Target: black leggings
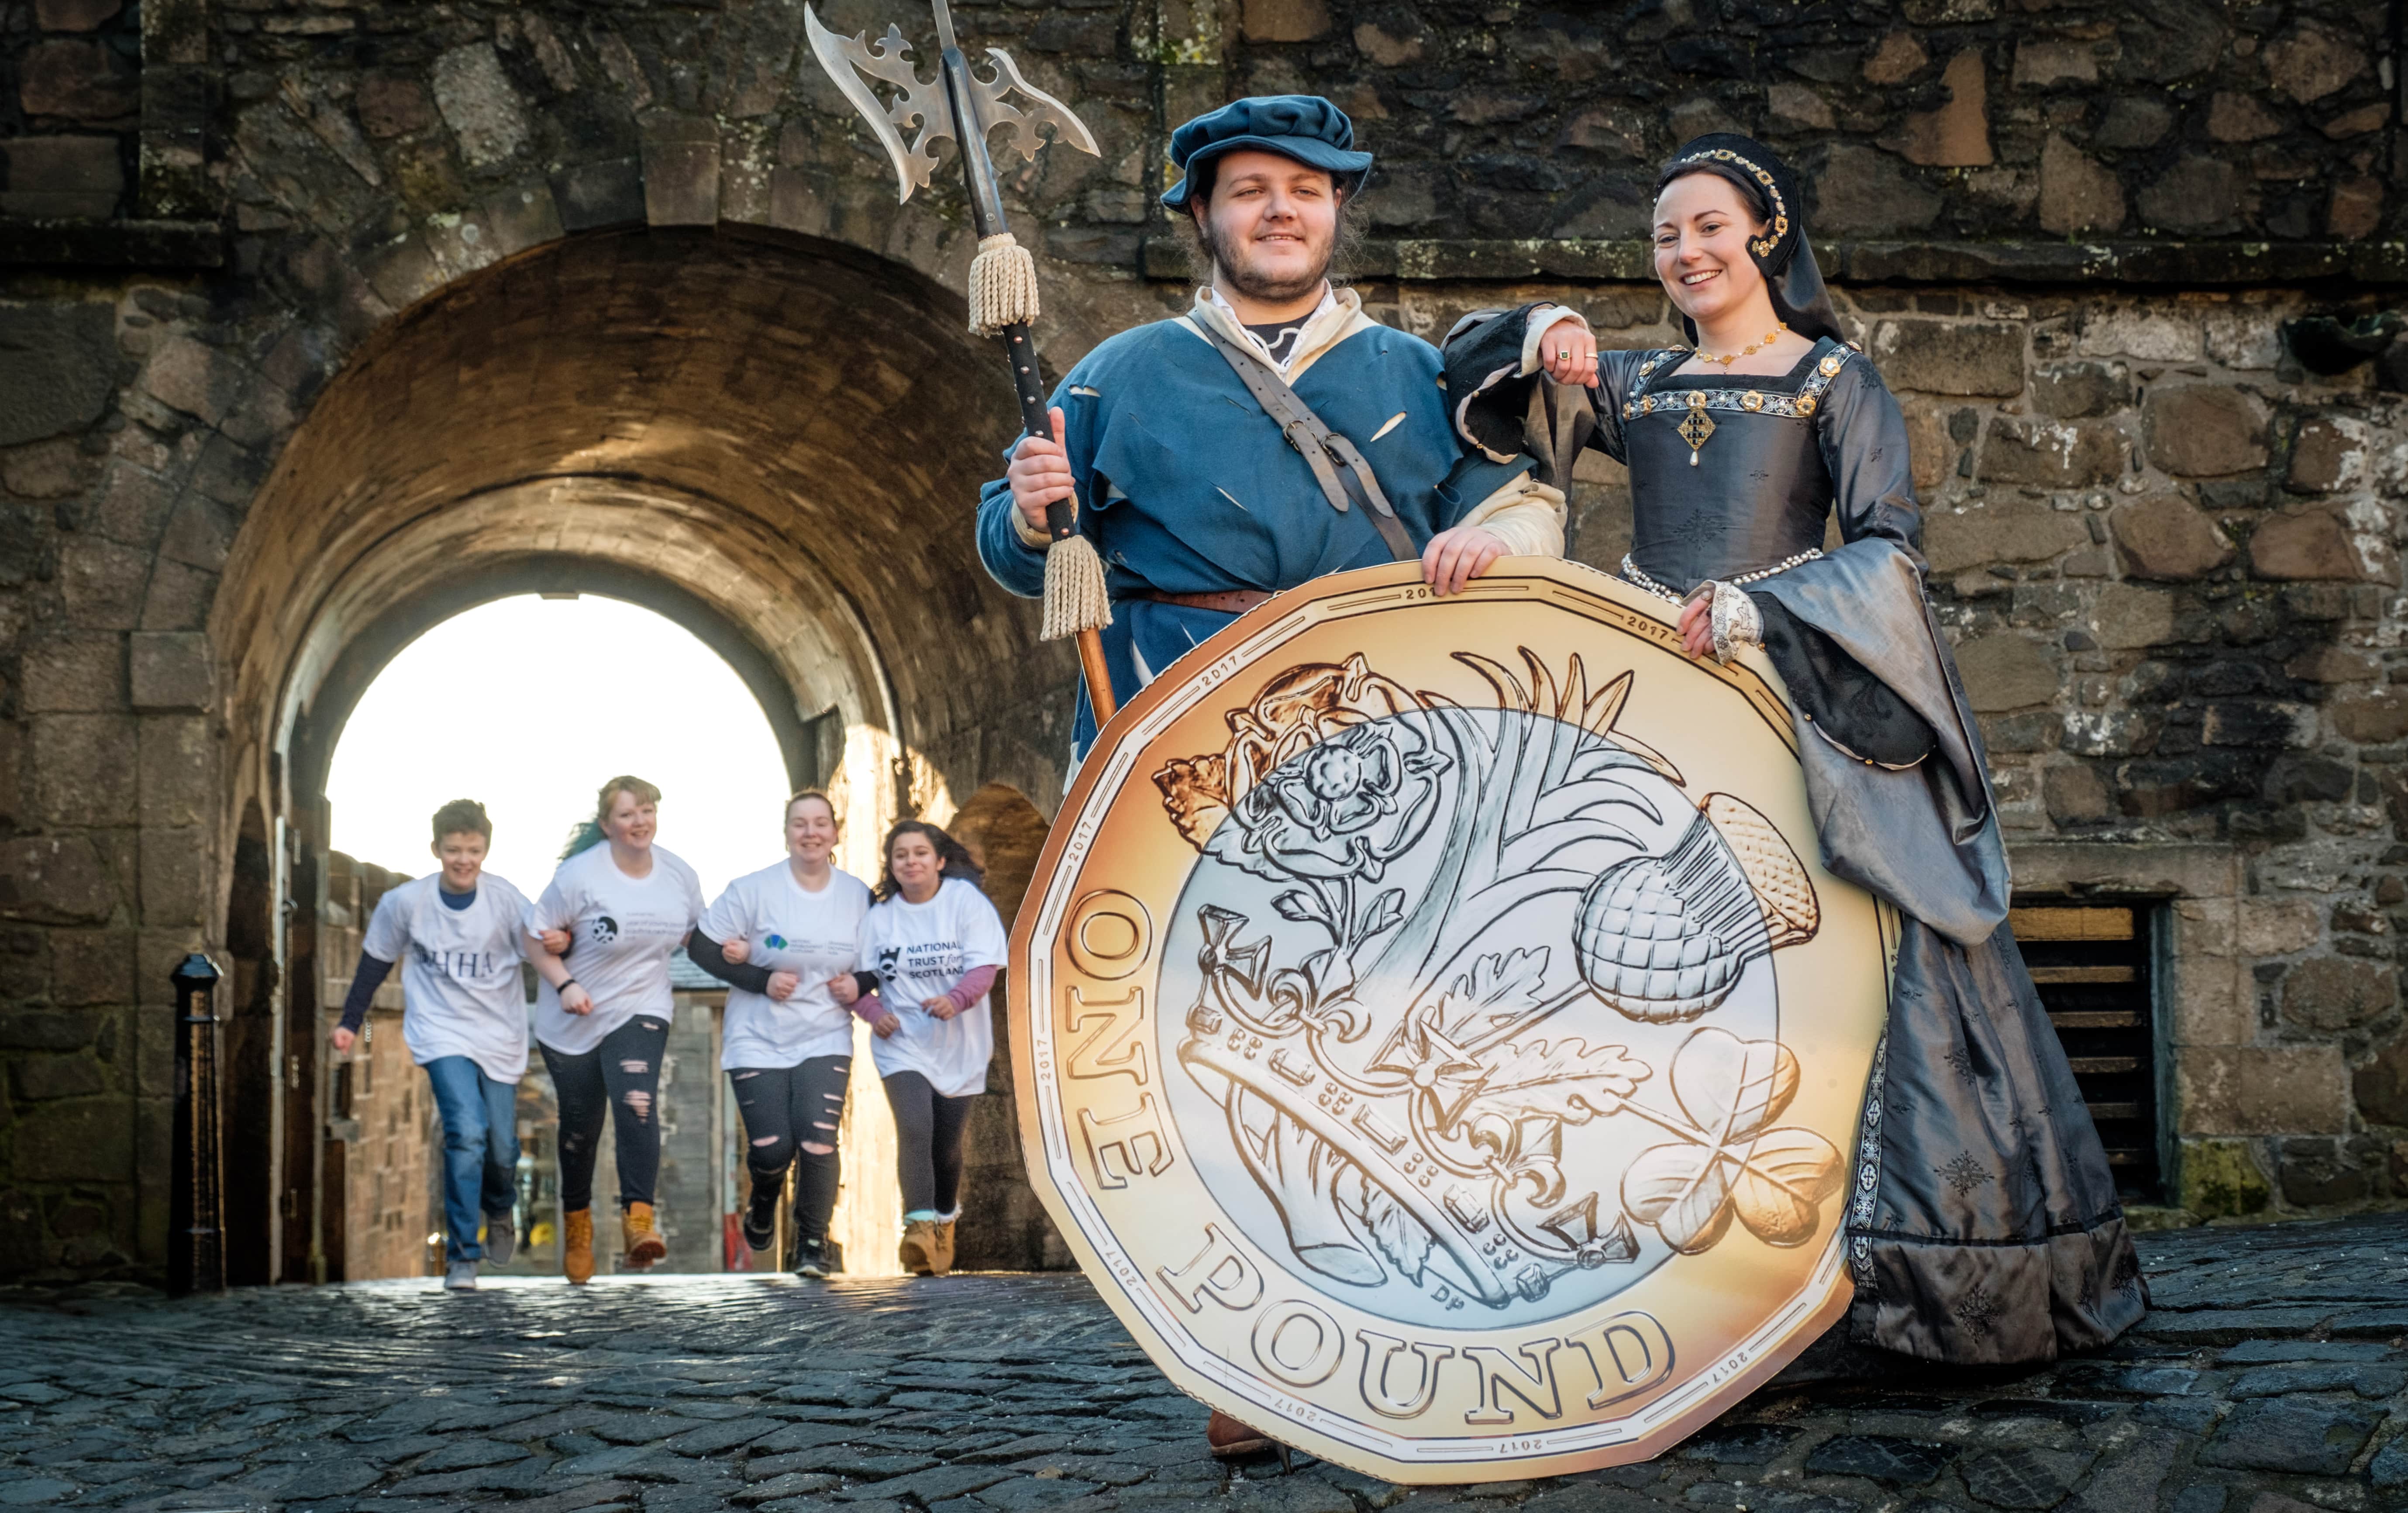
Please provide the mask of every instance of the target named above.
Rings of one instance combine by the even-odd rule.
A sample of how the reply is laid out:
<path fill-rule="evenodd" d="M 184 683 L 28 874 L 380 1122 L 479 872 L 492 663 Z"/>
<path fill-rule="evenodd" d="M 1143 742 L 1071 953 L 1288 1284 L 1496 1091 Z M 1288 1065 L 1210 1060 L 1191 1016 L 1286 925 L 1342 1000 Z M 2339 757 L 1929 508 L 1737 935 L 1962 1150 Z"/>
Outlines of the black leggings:
<path fill-rule="evenodd" d="M 841 1171 L 838 1139 L 850 1074 L 849 1055 L 813 1057 L 791 1067 L 731 1068 L 728 1074 L 748 1137 L 747 1163 L 752 1179 L 751 1202 L 755 1213 L 766 1217 L 778 1200 L 790 1162 L 796 1166 L 796 1189 L 793 1213 L 796 1233 L 805 1241 L 824 1239 L 838 1191 Z"/>
<path fill-rule="evenodd" d="M 664 1020 L 638 1015 L 609 1033 L 593 1052 L 566 1053 L 538 1042 L 553 1084 L 559 1110 L 560 1203 L 564 1213 L 589 1209 L 606 1110 L 615 1129 L 615 1149 L 622 1210 L 635 1203 L 652 1204 L 660 1160 L 660 1137 L 656 1101 L 668 1025 Z"/>
<path fill-rule="evenodd" d="M 962 1141 L 973 1098 L 939 1095 L 922 1075 L 907 1071 L 886 1076 L 882 1080 L 897 1130 L 899 1181 L 906 1213 L 931 1211 L 940 1215 L 951 1214 L 957 1206 L 962 1166 Z"/>

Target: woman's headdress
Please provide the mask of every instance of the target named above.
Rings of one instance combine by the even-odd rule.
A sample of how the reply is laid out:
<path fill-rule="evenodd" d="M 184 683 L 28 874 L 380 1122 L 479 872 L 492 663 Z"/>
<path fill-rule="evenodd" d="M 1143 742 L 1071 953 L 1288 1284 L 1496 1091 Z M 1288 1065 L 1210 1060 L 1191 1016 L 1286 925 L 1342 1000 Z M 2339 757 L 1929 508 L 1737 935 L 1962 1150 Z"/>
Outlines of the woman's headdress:
<path fill-rule="evenodd" d="M 1748 237 L 1749 253 L 1765 278 L 1775 312 L 1792 330 L 1807 336 L 1845 340 L 1802 223 L 1802 204 L 1798 178 L 1768 147 L 1745 136 L 1724 133 L 1700 136 L 1681 147 L 1666 164 L 1657 181 L 1657 193 L 1675 178 L 1700 170 L 1727 178 L 1767 207 L 1770 215 L 1762 235 Z M 1684 315 L 1681 323 L 1694 342 L 1698 332 Z"/>

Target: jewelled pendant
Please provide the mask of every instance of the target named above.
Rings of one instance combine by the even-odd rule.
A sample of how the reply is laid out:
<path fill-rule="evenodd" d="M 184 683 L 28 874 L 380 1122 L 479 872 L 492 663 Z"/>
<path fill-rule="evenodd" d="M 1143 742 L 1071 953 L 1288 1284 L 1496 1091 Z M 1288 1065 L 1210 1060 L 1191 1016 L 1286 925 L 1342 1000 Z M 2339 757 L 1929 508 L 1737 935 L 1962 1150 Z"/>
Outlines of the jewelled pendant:
<path fill-rule="evenodd" d="M 1690 464 L 1693 467 L 1698 465 L 1698 453 L 1715 430 L 1715 423 L 1702 407 L 1691 408 L 1677 427 L 1678 433 L 1692 449 Z"/>

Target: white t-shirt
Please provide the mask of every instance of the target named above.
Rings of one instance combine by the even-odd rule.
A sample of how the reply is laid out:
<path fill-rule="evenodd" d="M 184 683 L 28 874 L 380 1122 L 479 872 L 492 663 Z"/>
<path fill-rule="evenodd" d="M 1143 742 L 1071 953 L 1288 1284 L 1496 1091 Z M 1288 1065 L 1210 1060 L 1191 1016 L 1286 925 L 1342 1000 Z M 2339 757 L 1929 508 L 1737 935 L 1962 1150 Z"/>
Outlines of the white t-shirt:
<path fill-rule="evenodd" d="M 853 971 L 862 921 L 871 906 L 869 889 L 856 878 L 838 868 L 817 893 L 803 889 L 787 862 L 782 862 L 734 880 L 702 918 L 700 932 L 714 941 L 745 940 L 750 948 L 749 963 L 772 972 L 792 971 L 801 978 L 796 992 L 783 1002 L 730 986 L 724 1021 L 722 1068 L 791 1067 L 810 1058 L 851 1054 L 853 1016 L 830 997 L 825 985 L 831 978 Z"/>
<path fill-rule="evenodd" d="M 901 1021 L 892 1038 L 872 1037 L 874 1062 L 882 1078 L 904 1071 L 919 1072 L 940 1096 L 960 1097 L 983 1092 L 994 1045 L 990 1004 L 985 997 L 950 1021 L 939 1021 L 922 1006 L 924 1000 L 951 990 L 968 970 L 982 965 L 1003 966 L 1007 959 L 1008 937 L 994 906 L 976 886 L 962 878 L 946 878 L 927 904 L 911 905 L 899 894 L 872 907 L 863 922 L 858 969 L 877 974 L 882 1001 Z"/>
<path fill-rule="evenodd" d="M 522 924 L 528 903 L 512 884 L 491 872 L 481 875 L 472 901 L 464 908 L 448 907 L 439 895 L 439 873 L 420 878 L 384 892 L 361 940 L 366 954 L 402 965 L 405 1044 L 419 1065 L 448 1056 L 466 1056 L 494 1080 L 515 1083 L 523 1076 L 527 1060 L 527 1023 L 522 973 Z"/>
<path fill-rule="evenodd" d="M 609 1033 L 639 1014 L 668 1021 L 674 1010 L 667 961 L 704 912 L 696 874 L 681 859 L 657 845 L 652 849 L 652 870 L 643 878 L 629 878 L 615 865 L 609 842 L 595 845 L 562 863 L 546 890 L 528 913 L 525 927 L 531 935 L 547 929 L 565 929 L 572 937 L 565 966 L 594 1001 L 590 1015 L 566 1014 L 549 982 L 538 985 L 535 1038 L 556 1050 L 576 1055 L 593 1051 Z"/>

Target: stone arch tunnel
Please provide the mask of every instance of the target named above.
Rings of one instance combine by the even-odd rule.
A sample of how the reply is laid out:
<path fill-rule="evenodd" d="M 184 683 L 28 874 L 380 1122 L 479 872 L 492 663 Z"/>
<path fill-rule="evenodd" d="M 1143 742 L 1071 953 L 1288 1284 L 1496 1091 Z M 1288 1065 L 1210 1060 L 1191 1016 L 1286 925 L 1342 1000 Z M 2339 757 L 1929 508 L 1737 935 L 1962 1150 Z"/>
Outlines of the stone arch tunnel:
<path fill-rule="evenodd" d="M 345 719 L 386 660 L 425 628 L 472 605 L 516 592 L 590 592 L 641 602 L 688 627 L 728 660 L 761 701 L 795 785 L 828 784 L 845 809 L 847 864 L 875 876 L 875 838 L 901 813 L 950 815 L 972 792 L 1045 795 L 1059 780 L 1059 741 L 1047 736 L 1060 671 L 976 563 L 968 507 L 1013 431 L 1010 407 L 950 298 L 920 275 L 830 244 L 652 229 L 566 238 L 470 276 L 427 298 L 366 342 L 316 398 L 236 536 L 212 616 L 228 715 L 222 854 L 232 858 L 226 942 L 234 963 L 228 1040 L 228 1229 L 236 1280 L 306 1277 L 320 1192 L 312 1181 L 315 996 L 340 962 L 318 960 L 309 920 L 329 831 L 323 784 Z M 556 688 L 583 685 L 627 720 L 678 720 L 676 689 L 609 688 L 607 669 L 559 668 Z M 1024 1190 L 992 1192 L 1008 1263 L 1040 1239 Z M 595 778 L 565 754 L 561 781 L 580 789 Z M 981 1126 L 991 1140 L 1014 1141 L 1005 1110 Z M 552 722 L 536 698 L 524 723 L 533 740 Z M 1016 1185 L 1013 1151 L 982 1164 Z"/>

